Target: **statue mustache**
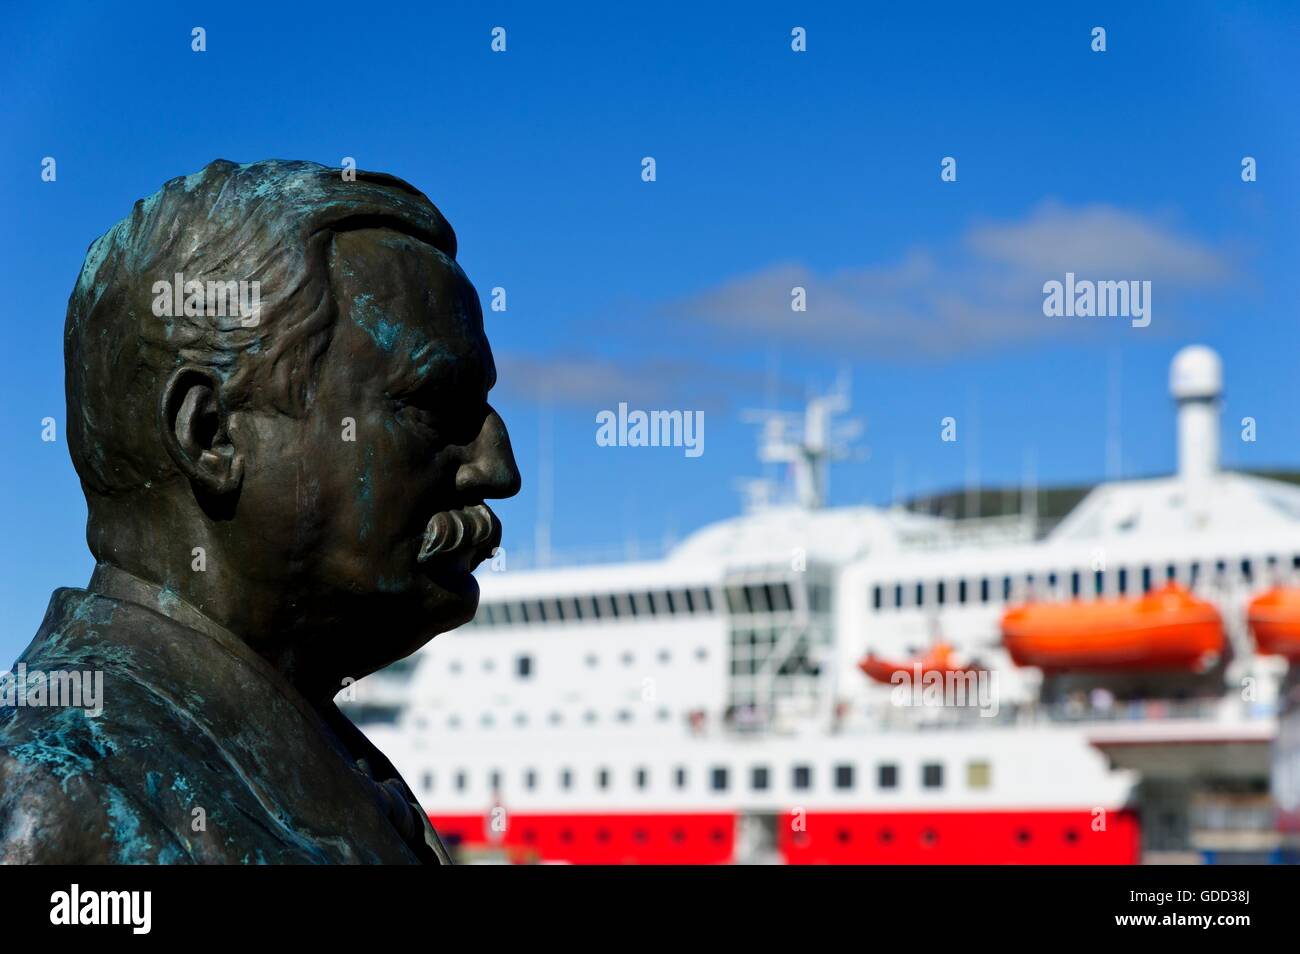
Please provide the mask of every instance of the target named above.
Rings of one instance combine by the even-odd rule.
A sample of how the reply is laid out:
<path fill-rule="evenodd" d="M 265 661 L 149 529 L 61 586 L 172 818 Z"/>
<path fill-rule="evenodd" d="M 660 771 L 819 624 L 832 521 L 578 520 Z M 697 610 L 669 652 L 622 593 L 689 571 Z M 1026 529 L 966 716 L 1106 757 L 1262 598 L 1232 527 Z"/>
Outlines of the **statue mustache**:
<path fill-rule="evenodd" d="M 493 534 L 496 517 L 485 504 L 479 503 L 466 508 L 443 511 L 435 514 L 427 524 L 417 561 L 422 563 L 437 555 L 455 551 L 463 547 L 476 548 L 488 542 Z"/>

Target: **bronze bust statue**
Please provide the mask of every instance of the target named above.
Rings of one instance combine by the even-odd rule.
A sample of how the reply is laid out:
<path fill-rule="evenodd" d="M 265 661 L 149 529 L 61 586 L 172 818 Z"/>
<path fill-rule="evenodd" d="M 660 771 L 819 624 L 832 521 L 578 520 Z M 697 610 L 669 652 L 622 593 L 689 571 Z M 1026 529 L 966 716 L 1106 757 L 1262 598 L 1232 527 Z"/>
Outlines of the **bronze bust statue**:
<path fill-rule="evenodd" d="M 15 666 L 18 704 L 0 704 L 0 861 L 67 863 L 440 863 L 448 859 L 417 799 L 385 758 L 331 701 L 343 686 L 402 657 L 474 616 L 479 592 L 471 571 L 500 543 L 500 524 L 483 501 L 516 494 L 520 480 L 504 424 L 486 400 L 496 375 L 476 292 L 457 263 L 454 231 L 425 195 L 396 177 L 293 161 L 215 162 L 193 175 L 172 180 L 91 245 L 69 303 L 65 329 L 67 435 L 88 506 L 88 544 L 98 563 L 87 589 L 57 589 L 37 635 Z M 69 673 L 103 675 L 101 708 L 51 703 L 50 689 Z"/>

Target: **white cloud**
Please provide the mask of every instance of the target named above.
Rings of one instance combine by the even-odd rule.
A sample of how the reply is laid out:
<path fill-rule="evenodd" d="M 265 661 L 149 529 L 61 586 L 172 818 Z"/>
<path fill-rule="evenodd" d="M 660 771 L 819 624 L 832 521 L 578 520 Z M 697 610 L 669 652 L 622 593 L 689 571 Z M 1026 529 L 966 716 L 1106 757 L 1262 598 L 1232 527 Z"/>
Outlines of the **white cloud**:
<path fill-rule="evenodd" d="M 542 402 L 593 409 L 615 408 L 620 400 L 636 408 L 695 409 L 716 412 L 732 408 L 736 394 L 748 396 L 765 387 L 775 387 L 781 396 L 797 393 L 789 383 L 768 381 L 761 373 L 686 360 L 652 358 L 615 358 L 595 356 L 568 356 L 551 358 L 514 354 L 497 354 L 499 390 L 507 397 L 535 403 Z"/>
<path fill-rule="evenodd" d="M 1229 270 L 1218 254 L 1201 243 L 1151 219 L 1109 205 L 1094 205 L 1071 209 L 1055 202 L 1044 202 L 1023 222 L 974 227 L 964 236 L 967 247 L 978 256 L 1017 269 L 1058 274 L 1068 270 L 1078 273 L 1095 273 L 1106 278 L 1152 280 L 1170 279 L 1198 286 L 1225 278 Z"/>
<path fill-rule="evenodd" d="M 1045 202 L 1020 221 L 974 226 L 949 246 L 912 248 L 896 262 L 817 272 L 798 262 L 778 262 L 671 305 L 670 311 L 743 344 L 747 335 L 757 340 L 785 339 L 812 350 L 866 354 L 882 357 L 950 356 L 972 349 L 1101 331 L 1103 322 L 1049 320 L 1042 313 L 1042 283 L 1072 270 L 1079 277 L 1152 280 L 1158 305 L 1169 316 L 1176 313 L 1175 300 L 1187 290 L 1221 282 L 1231 273 L 1225 257 L 1199 241 L 1153 219 L 1102 204 L 1072 208 Z M 795 285 L 807 289 L 807 312 L 791 311 L 791 290 Z"/>

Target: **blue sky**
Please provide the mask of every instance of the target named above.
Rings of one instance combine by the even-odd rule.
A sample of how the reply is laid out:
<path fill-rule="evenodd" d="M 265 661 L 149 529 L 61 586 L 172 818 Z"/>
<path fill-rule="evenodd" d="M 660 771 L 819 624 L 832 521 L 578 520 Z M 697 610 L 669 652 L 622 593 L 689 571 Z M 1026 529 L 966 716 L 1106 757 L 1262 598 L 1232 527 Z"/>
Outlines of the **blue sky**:
<path fill-rule="evenodd" d="M 888 502 L 900 475 L 909 494 L 959 487 L 973 460 L 984 484 L 1017 482 L 1031 450 L 1041 481 L 1080 483 L 1105 475 L 1108 383 L 1119 368 L 1123 474 L 1156 474 L 1174 466 L 1166 364 L 1179 345 L 1204 341 L 1225 356 L 1225 457 L 1232 466 L 1300 465 L 1295 374 L 1297 278 L 1297 13 L 1291 5 L 1174 3 L 950 5 L 665 4 L 572 6 L 419 3 L 374 14 L 359 4 L 264 4 L 6 5 L 0 30 L 5 228 L 0 235 L 5 291 L 0 440 L 6 459 L 0 491 L 0 667 L 31 639 L 54 586 L 84 585 L 92 565 L 84 543 L 84 505 L 64 442 L 61 331 L 67 300 L 88 244 L 166 180 L 217 159 L 301 158 L 397 173 L 429 194 L 458 230 L 463 265 L 482 293 L 505 286 L 510 310 L 488 318 L 501 376 L 496 402 L 510 426 L 526 487 L 501 507 L 507 550 L 530 548 L 539 509 L 539 437 L 548 419 L 553 447 L 554 545 L 562 551 L 677 535 L 738 510 L 735 478 L 757 475 L 754 429 L 739 414 L 774 397 L 785 408 L 848 369 L 869 455 L 836 469 L 834 503 Z M 1153 281 L 1152 324 L 1043 317 L 1041 283 L 1066 272 Z M 594 414 L 623 400 L 635 407 L 706 411 L 705 454 L 691 460 L 678 449 L 596 447 Z M 1258 419 L 1258 443 L 1242 444 L 1230 424 L 1248 414 Z M 790 285 L 808 288 L 808 313 L 789 312 Z M 961 421 L 957 445 L 939 441 L 940 418 Z M 808 52 L 790 51 L 791 27 L 807 28 Z M 207 29 L 207 53 L 190 51 L 191 27 Z M 940 182 L 942 157 L 957 158 L 957 182 Z M 43 417 L 59 420 L 58 442 L 41 442 Z M 1239 163 L 1255 156 L 1259 181 L 1242 183 Z M 490 52 L 492 27 L 506 28 L 507 52 Z M 56 157 L 58 181 L 41 182 L 42 157 Z M 1090 50 L 1092 27 L 1107 28 L 1107 52 Z M 657 160 L 657 182 L 641 181 L 641 157 Z"/>

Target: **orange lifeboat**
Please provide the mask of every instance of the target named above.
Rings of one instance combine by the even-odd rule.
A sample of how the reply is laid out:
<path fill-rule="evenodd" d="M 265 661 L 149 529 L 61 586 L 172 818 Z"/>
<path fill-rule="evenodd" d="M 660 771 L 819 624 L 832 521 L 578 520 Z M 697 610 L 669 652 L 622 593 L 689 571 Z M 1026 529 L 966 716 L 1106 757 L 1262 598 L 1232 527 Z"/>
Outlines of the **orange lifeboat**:
<path fill-rule="evenodd" d="M 1300 659 L 1300 589 L 1291 587 L 1275 587 L 1261 594 L 1249 603 L 1247 619 L 1260 653 L 1283 656 L 1293 660 Z"/>
<path fill-rule="evenodd" d="M 978 667 L 957 666 L 953 654 L 953 647 L 946 643 L 941 642 L 934 645 L 924 656 L 901 662 L 890 662 L 870 653 L 857 665 L 872 679 L 883 684 L 893 684 L 893 677 L 896 672 L 904 672 L 912 676 L 916 675 L 918 665 L 921 677 L 930 672 L 967 672 L 978 671 Z"/>
<path fill-rule="evenodd" d="M 1224 637 L 1222 622 L 1215 605 L 1197 598 L 1175 582 L 1138 598 L 1105 599 L 1093 602 L 1031 603 L 1009 609 L 1002 618 L 1003 643 L 1018 665 L 1039 667 L 1047 671 L 1078 670 L 1139 670 L 1186 669 L 1203 670 L 1223 651 Z"/>

